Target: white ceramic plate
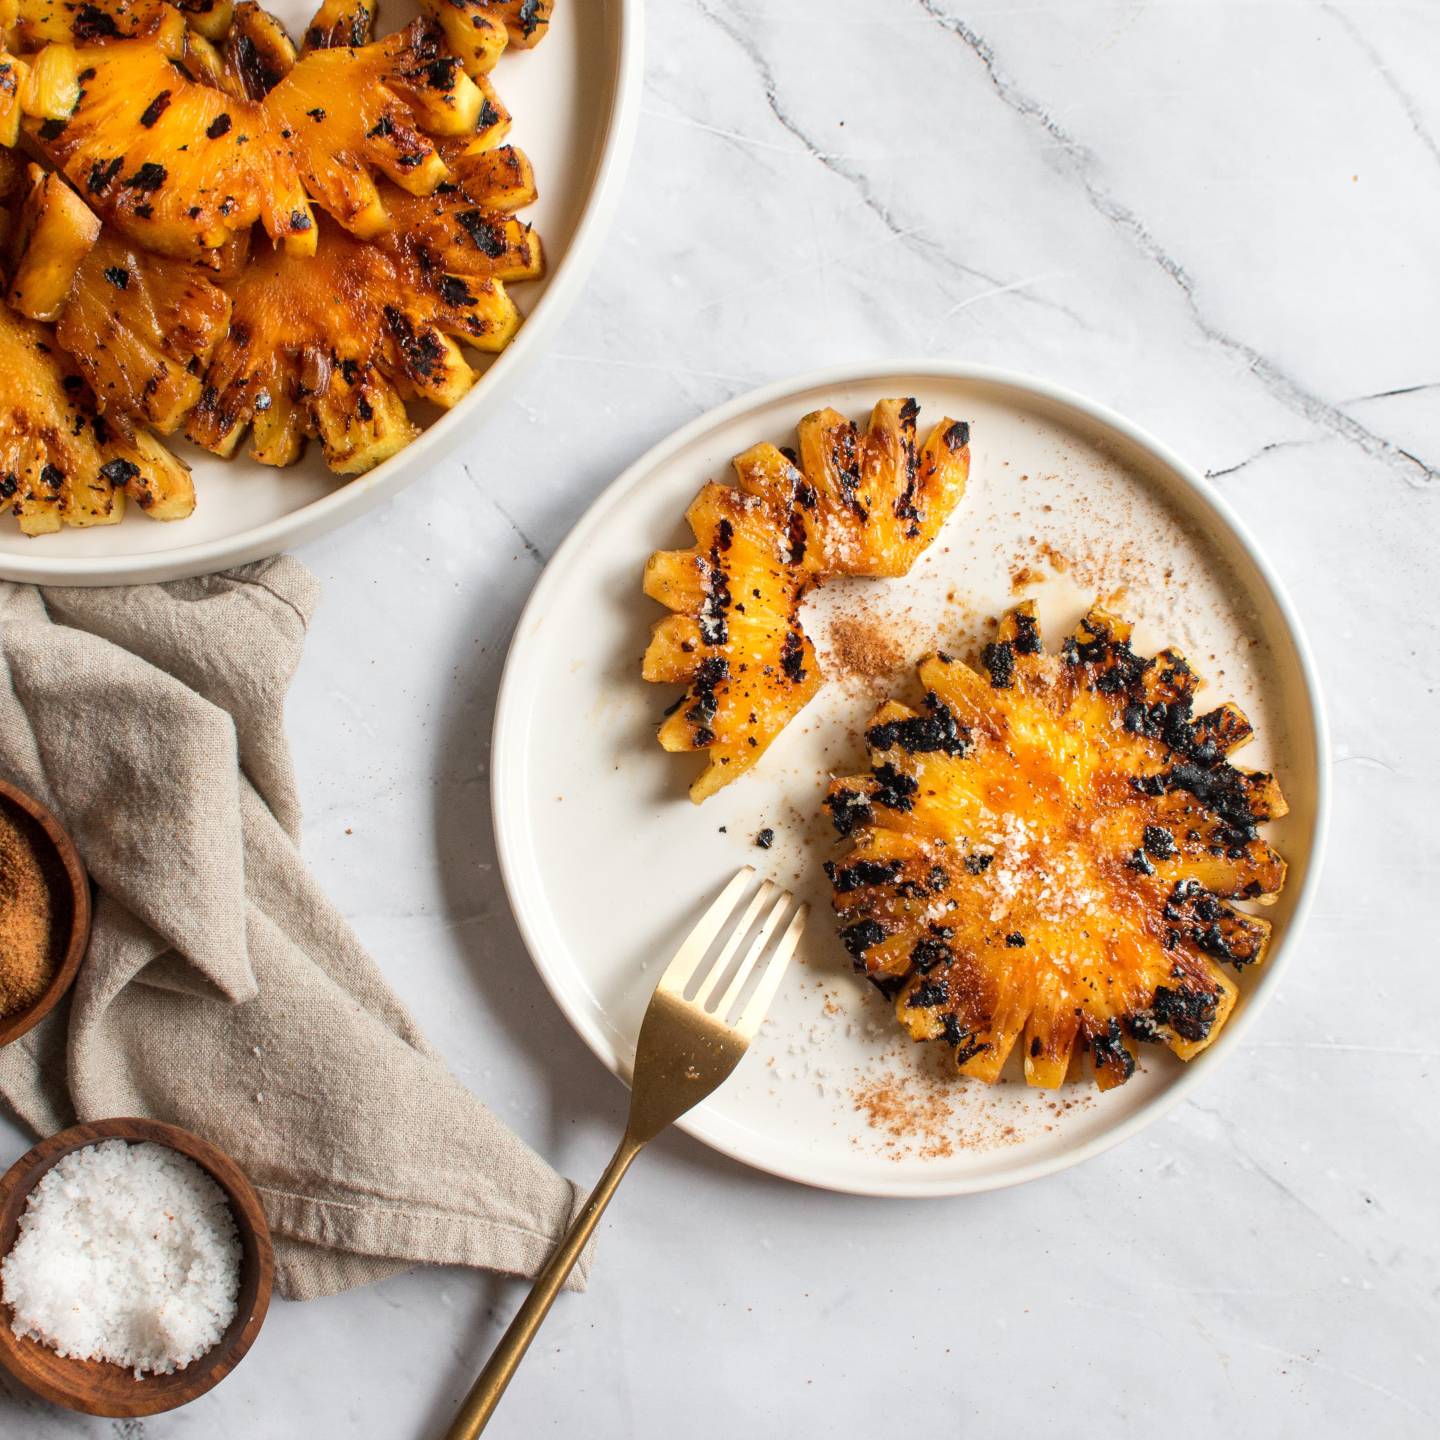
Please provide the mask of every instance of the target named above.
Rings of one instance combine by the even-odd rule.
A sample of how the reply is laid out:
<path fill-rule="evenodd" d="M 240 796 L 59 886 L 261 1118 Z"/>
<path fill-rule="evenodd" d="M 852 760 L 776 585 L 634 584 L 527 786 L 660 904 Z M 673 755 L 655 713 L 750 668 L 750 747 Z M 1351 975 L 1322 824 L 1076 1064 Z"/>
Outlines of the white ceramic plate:
<path fill-rule="evenodd" d="M 852 367 L 773 386 L 697 419 L 636 463 L 593 505 L 550 563 L 519 623 L 502 682 L 493 750 L 493 809 L 502 869 L 526 943 L 555 999 L 596 1054 L 618 1075 L 628 1074 L 640 1018 L 662 966 L 712 895 L 745 862 L 805 895 L 814 912 L 796 967 L 769 1022 L 734 1078 L 680 1124 L 716 1149 L 774 1173 L 830 1188 L 885 1195 L 947 1195 L 1019 1182 L 1080 1161 L 1150 1123 L 1234 1050 L 1290 957 L 1314 886 L 1326 807 L 1325 732 L 1313 667 L 1291 607 L 1240 525 L 1190 467 L 1117 415 L 1046 383 L 986 368 L 920 363 L 881 372 Z M 1267 965 L 1241 977 L 1243 1001 L 1216 1043 L 1189 1066 L 1150 1046 L 1130 1083 L 1103 1096 L 1089 1086 L 1042 1093 L 1015 1082 L 990 1088 L 942 1074 L 943 1047 L 916 1047 L 900 1037 L 889 1007 L 854 975 L 832 928 L 821 861 L 836 845 L 819 807 L 826 775 L 862 769 L 861 728 L 883 693 L 914 694 L 912 663 L 939 643 L 964 651 L 980 642 L 985 620 L 1024 593 L 1036 597 L 1052 649 L 1092 598 L 1125 587 L 1114 607 L 1137 623 L 1137 647 L 1176 643 L 1211 682 L 1199 700 L 1237 699 L 1258 730 L 1243 763 L 1276 770 L 1293 810 L 1267 832 L 1291 863 L 1286 893 L 1267 913 L 1276 927 Z M 861 420 L 879 397 L 918 396 L 922 436 L 943 413 L 973 424 L 970 490 L 933 547 L 905 580 L 835 583 L 808 601 L 803 620 L 832 676 L 836 635 L 858 616 L 890 637 L 906 658 L 896 679 L 834 678 L 751 771 L 699 808 L 685 794 L 700 758 L 663 754 L 653 728 L 675 692 L 641 682 L 638 663 L 659 608 L 640 594 L 641 568 L 652 549 L 691 543 L 682 512 L 705 480 L 728 477 L 730 457 L 761 439 L 788 444 L 800 415 L 827 403 Z M 769 852 L 753 844 L 764 826 L 776 830 Z"/>
<path fill-rule="evenodd" d="M 299 465 L 281 470 L 256 464 L 241 451 L 228 463 L 180 440 L 173 447 L 194 467 L 197 511 L 184 521 L 162 525 L 132 510 L 120 524 L 27 539 L 10 521 L 0 526 L 0 578 L 44 583 L 102 585 L 154 581 L 205 573 L 277 553 L 359 515 L 422 475 L 461 441 L 477 437 L 477 424 L 542 348 L 583 285 L 619 195 L 635 131 L 643 69 L 641 0 L 558 0 L 548 35 L 533 51 L 514 49 L 505 53 L 491 78 L 514 118 L 510 140 L 529 154 L 535 168 L 539 200 L 522 214 L 541 234 L 548 264 L 545 278 L 515 285 L 511 293 L 527 319 L 512 344 L 498 358 L 470 357 L 486 373 L 459 405 L 435 419 L 413 444 L 367 474 L 344 483 L 327 471 L 314 444 Z M 297 37 L 316 10 L 319 0 L 275 0 L 269 7 Z M 381 31 L 398 29 L 417 13 L 412 0 L 394 0 L 381 11 Z"/>

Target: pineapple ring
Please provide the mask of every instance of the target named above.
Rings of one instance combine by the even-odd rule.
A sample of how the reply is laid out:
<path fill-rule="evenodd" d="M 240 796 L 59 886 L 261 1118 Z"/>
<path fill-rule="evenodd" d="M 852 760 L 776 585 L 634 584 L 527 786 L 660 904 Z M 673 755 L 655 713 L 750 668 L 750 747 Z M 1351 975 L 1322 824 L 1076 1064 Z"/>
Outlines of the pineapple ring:
<path fill-rule="evenodd" d="M 905 574 L 963 496 L 969 468 L 969 425 L 943 418 L 917 450 L 916 401 L 892 399 L 878 402 L 865 433 L 832 409 L 819 410 L 799 421 L 799 454 L 761 443 L 734 459 L 739 488 L 707 484 L 686 514 L 697 543 L 686 551 L 658 551 L 646 562 L 644 592 L 675 613 L 656 623 L 641 668 L 645 680 L 689 687 L 659 728 L 659 742 L 669 752 L 706 750 L 709 763 L 689 791 L 697 804 L 749 769 L 818 689 L 821 679 L 813 648 L 798 621 L 799 608 L 810 586 L 836 576 L 891 576 Z"/>
<path fill-rule="evenodd" d="M 1262 961 L 1271 926 L 1225 902 L 1273 899 L 1285 881 L 1285 861 L 1258 834 L 1257 825 L 1287 812 L 1274 777 L 1236 768 L 1226 757 L 1252 733 L 1242 713 L 1230 704 L 1195 718 L 1191 703 L 1199 682 L 1183 657 L 1170 650 L 1146 660 L 1130 649 L 1130 625 L 1093 607 L 1058 656 L 1043 653 L 1032 601 L 1007 612 L 982 656 L 983 674 L 940 652 L 918 667 L 926 698 L 919 713 L 893 701 L 881 707 L 866 732 L 873 766 L 867 775 L 832 781 L 826 803 L 838 832 L 854 842 L 842 861 L 827 863 L 842 939 L 859 969 L 894 1001 L 898 1018 L 914 1039 L 947 1042 L 961 1073 L 994 1083 L 1018 1043 L 1029 1085 L 1058 1087 L 1087 1051 L 1100 1089 L 1122 1084 L 1135 1070 L 1130 1041 L 1159 1041 L 1187 1061 L 1213 1041 L 1234 1007 L 1238 989 L 1217 961 L 1239 968 Z"/>

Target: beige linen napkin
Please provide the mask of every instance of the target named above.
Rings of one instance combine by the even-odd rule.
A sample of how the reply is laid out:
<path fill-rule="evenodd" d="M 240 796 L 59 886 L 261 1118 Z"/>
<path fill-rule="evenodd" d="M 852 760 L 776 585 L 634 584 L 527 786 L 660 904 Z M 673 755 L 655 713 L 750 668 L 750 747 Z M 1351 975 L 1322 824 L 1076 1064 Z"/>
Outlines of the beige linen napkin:
<path fill-rule="evenodd" d="M 68 1004 L 0 1054 L 0 1093 L 36 1131 L 47 1134 L 77 1119 L 148 1114 L 197 1131 L 233 1155 L 258 1187 L 277 1239 L 277 1284 L 284 1295 L 307 1299 L 363 1283 L 415 1262 L 457 1263 L 533 1275 L 582 1199 L 451 1076 L 304 866 L 298 853 L 299 807 L 282 725 L 283 703 L 316 598 L 316 581 L 296 560 L 284 557 L 215 577 L 125 589 L 43 588 L 0 583 L 0 773 L 52 806 L 72 833 L 98 887 L 94 937 Z"/>

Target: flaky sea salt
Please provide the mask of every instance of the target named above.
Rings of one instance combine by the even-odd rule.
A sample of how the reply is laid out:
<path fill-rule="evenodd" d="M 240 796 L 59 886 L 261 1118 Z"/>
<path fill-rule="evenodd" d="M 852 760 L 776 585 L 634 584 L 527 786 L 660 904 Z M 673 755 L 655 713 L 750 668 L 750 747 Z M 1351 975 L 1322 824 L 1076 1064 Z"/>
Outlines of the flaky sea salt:
<path fill-rule="evenodd" d="M 220 1339 L 236 1313 L 242 1247 L 223 1191 L 196 1162 L 166 1146 L 111 1139 L 70 1153 L 49 1169 L 29 1196 L 16 1243 L 0 1265 L 0 1295 L 11 1308 L 13 1332 L 39 1341 L 63 1356 L 110 1361 L 135 1371 L 170 1373 L 203 1355 Z"/>

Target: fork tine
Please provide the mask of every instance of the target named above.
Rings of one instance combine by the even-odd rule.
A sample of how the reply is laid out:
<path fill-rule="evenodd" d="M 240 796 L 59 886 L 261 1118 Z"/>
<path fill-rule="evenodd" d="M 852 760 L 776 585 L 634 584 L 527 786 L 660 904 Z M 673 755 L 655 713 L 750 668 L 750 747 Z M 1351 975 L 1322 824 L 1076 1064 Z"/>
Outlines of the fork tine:
<path fill-rule="evenodd" d="M 765 1018 L 803 932 L 808 916 L 808 906 L 802 903 L 798 907 L 790 923 L 778 944 L 755 990 L 733 1027 L 744 1035 L 747 1041 L 752 1038 Z"/>
<path fill-rule="evenodd" d="M 754 867 L 744 866 L 732 879 L 682 943 L 661 977 L 658 987 L 682 993 L 716 936 L 733 912 L 739 897 L 755 874 Z"/>
<path fill-rule="evenodd" d="M 787 892 L 781 892 L 780 897 L 767 916 L 752 946 L 741 963 L 714 1012 L 717 1018 L 723 1021 L 734 1006 L 746 984 L 767 948 L 783 914 L 792 902 L 792 896 Z"/>
<path fill-rule="evenodd" d="M 711 967 L 694 997 L 692 1003 L 705 1006 L 719 983 L 738 949 L 776 888 L 772 882 L 765 880 L 760 886 L 741 920 L 736 925 L 721 952 Z M 717 1013 L 724 1015 L 723 1006 Z"/>

